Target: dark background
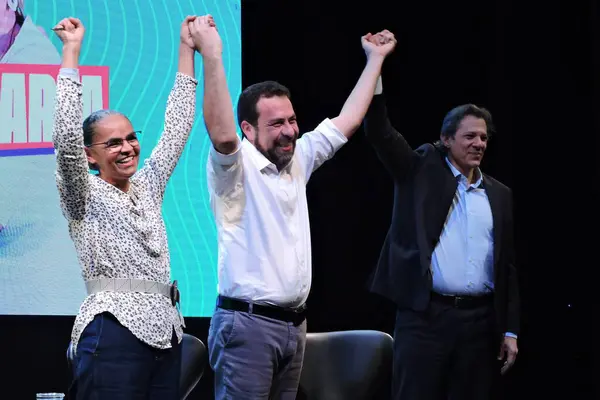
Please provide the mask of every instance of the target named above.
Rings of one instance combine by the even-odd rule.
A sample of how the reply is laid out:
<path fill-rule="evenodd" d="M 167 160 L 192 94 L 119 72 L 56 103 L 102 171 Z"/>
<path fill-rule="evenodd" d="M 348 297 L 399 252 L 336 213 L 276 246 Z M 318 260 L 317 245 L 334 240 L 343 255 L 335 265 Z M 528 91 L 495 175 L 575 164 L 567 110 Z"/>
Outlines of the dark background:
<path fill-rule="evenodd" d="M 414 147 L 437 138 L 444 114 L 452 107 L 469 102 L 491 109 L 498 131 L 489 146 L 482 169 L 514 189 L 517 250 L 522 296 L 523 324 L 518 362 L 504 381 L 504 399 L 527 399 L 553 395 L 574 399 L 600 398 L 596 357 L 597 305 L 594 282 L 598 267 L 596 238 L 598 189 L 597 137 L 600 131 L 600 7 L 596 0 L 529 2 L 515 0 L 436 2 L 385 1 L 356 3 L 328 0 L 317 1 L 247 0 L 242 3 L 243 86 L 269 78 L 289 86 L 302 131 L 312 130 L 324 117 L 336 117 L 366 63 L 359 37 L 387 28 L 395 33 L 399 45 L 384 65 L 383 82 L 392 122 Z M 390 220 L 392 199 L 392 184 L 361 131 L 312 177 L 308 187 L 313 243 L 313 284 L 309 302 L 309 331 L 378 329 L 391 332 L 393 317 L 391 305 L 367 292 L 365 282 L 374 267 Z M 66 391 L 69 383 L 65 354 L 74 317 L 0 316 L 0 398 L 31 399 L 37 391 Z M 187 318 L 188 332 L 206 341 L 208 319 Z M 209 399 L 213 377 L 209 370 L 191 397 Z"/>

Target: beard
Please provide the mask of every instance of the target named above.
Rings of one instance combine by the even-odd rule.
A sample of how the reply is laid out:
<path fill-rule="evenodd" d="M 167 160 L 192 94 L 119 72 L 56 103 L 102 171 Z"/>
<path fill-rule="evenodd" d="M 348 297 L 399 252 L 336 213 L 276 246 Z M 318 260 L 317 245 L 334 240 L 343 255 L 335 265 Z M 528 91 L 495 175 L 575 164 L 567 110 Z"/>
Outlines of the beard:
<path fill-rule="evenodd" d="M 257 141 L 257 149 L 280 170 L 289 164 L 292 159 L 295 152 L 296 144 L 298 135 L 296 133 L 294 137 L 284 136 L 283 135 L 276 141 L 273 144 L 269 149 L 265 149 L 259 146 Z M 285 150 L 283 149 L 291 145 L 291 150 Z"/>

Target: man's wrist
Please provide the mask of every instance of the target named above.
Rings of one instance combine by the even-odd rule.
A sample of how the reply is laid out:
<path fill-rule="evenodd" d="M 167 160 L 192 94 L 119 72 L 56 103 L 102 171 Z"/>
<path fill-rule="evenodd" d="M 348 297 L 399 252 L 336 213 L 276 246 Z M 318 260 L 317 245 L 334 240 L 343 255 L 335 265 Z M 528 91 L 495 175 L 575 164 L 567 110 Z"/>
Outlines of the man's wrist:
<path fill-rule="evenodd" d="M 201 52 L 202 57 L 204 60 L 215 61 L 221 61 L 222 57 L 222 52 L 214 51 L 208 51 L 206 52 Z"/>
<path fill-rule="evenodd" d="M 374 61 L 383 63 L 386 57 L 386 56 L 377 52 L 373 51 L 368 53 L 367 56 L 368 61 Z"/>

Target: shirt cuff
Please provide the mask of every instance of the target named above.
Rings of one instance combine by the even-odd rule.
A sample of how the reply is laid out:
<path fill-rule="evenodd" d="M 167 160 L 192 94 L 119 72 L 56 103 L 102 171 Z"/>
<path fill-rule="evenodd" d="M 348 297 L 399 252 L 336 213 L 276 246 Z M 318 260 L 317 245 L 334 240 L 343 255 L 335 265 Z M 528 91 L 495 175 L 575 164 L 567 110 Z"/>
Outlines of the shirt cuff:
<path fill-rule="evenodd" d="M 186 83 L 189 82 L 191 82 L 194 86 L 194 87 L 198 84 L 198 80 L 196 78 L 186 74 L 178 71 L 176 74 L 176 81 L 177 79 L 181 80 Z"/>
<path fill-rule="evenodd" d="M 505 335 L 505 337 L 511 337 L 517 339 L 517 335 L 513 333 L 509 332 L 506 332 Z"/>
<path fill-rule="evenodd" d="M 60 68 L 59 72 L 59 76 L 67 78 L 70 78 L 74 80 L 79 81 L 79 74 L 78 69 L 74 68 Z"/>
<path fill-rule="evenodd" d="M 228 166 L 232 165 L 238 161 L 241 151 L 240 152 L 241 147 L 241 143 L 240 138 L 236 136 L 238 139 L 237 145 L 235 151 L 229 154 L 225 154 L 218 152 L 211 144 L 210 151 L 210 156 L 214 163 L 218 165 L 224 166 Z"/>
<path fill-rule="evenodd" d="M 340 149 L 343 145 L 347 143 L 348 139 L 335 125 L 328 117 L 317 126 L 316 130 L 325 136 L 325 137 L 332 146 L 334 150 L 334 152 Z"/>
<path fill-rule="evenodd" d="M 379 76 L 376 83 L 376 86 L 375 90 L 374 95 L 377 95 L 382 94 L 383 90 L 382 82 L 382 78 L 383 77 Z"/>

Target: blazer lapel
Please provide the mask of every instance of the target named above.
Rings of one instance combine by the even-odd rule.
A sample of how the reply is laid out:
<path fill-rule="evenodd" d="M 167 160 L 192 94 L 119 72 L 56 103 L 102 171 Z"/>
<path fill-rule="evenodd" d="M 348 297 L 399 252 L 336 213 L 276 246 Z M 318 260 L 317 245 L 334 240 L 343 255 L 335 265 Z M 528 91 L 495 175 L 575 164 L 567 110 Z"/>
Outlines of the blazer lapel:
<path fill-rule="evenodd" d="M 484 175 L 483 182 L 490 205 L 493 219 L 493 228 L 494 252 L 493 250 L 494 258 L 493 262 L 495 267 L 499 259 L 501 245 L 502 231 L 502 222 L 503 218 L 502 214 L 501 195 L 496 184 L 495 186 L 492 181 Z M 493 271 L 497 271 L 496 267 Z"/>

